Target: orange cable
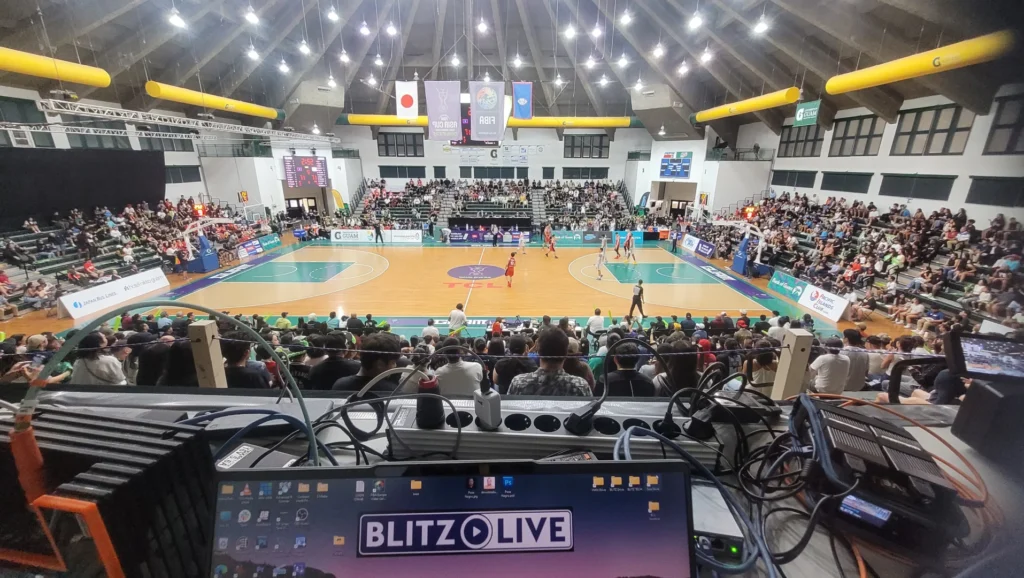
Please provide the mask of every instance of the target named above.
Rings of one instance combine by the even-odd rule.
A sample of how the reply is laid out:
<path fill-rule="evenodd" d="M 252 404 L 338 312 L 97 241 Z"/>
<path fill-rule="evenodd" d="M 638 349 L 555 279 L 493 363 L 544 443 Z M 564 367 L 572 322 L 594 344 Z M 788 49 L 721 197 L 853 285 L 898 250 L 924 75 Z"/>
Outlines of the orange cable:
<path fill-rule="evenodd" d="M 867 578 L 867 571 L 866 564 L 855 542 L 850 539 L 851 550 L 853 554 L 857 564 L 859 574 L 859 578 Z"/>

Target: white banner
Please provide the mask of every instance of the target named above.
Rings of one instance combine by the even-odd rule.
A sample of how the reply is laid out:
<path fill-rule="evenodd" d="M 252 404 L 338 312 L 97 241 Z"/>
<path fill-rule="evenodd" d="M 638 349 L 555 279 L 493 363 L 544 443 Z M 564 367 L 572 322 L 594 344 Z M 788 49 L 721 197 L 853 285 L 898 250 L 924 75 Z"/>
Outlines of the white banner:
<path fill-rule="evenodd" d="M 688 250 L 692 252 L 696 252 L 699 239 L 686 233 L 684 237 L 682 245 L 683 249 Z"/>
<path fill-rule="evenodd" d="M 331 231 L 331 242 L 338 244 L 371 244 L 375 242 L 375 235 L 373 229 L 337 229 Z M 418 244 L 422 243 L 422 230 L 382 230 L 383 243 L 406 244 Z"/>
<path fill-rule="evenodd" d="M 87 316 L 124 303 L 132 299 L 169 286 L 169 282 L 161 269 L 157 268 L 138 273 L 124 278 L 88 288 L 59 298 L 59 304 L 64 313 L 76 319 Z"/>
<path fill-rule="evenodd" d="M 834 322 L 840 321 L 849 303 L 848 301 L 841 297 L 823 290 L 815 286 L 808 284 L 800 296 L 798 303 L 820 314 Z"/>

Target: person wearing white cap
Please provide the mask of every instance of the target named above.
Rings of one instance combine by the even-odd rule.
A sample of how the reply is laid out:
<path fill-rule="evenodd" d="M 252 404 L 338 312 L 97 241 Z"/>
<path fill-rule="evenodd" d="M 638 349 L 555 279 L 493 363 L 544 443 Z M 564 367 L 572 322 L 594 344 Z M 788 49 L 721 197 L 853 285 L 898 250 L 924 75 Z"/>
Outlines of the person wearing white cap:
<path fill-rule="evenodd" d="M 740 317 L 736 321 L 737 327 L 744 328 L 749 328 L 751 324 L 748 314 L 747 310 L 743 309 L 739 310 Z"/>

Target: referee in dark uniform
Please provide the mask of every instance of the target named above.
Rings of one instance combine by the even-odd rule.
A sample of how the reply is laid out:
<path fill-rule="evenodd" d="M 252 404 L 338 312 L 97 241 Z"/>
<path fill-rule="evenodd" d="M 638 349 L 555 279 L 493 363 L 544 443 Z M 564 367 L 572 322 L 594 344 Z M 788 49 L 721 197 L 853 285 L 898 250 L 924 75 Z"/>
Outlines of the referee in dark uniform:
<path fill-rule="evenodd" d="M 643 282 L 641 278 L 633 288 L 633 294 L 631 306 L 629 312 L 629 316 L 632 317 L 635 308 L 639 309 L 642 318 L 646 317 L 643 310 L 643 304 L 644 300 L 643 296 L 644 290 L 642 286 Z"/>
<path fill-rule="evenodd" d="M 382 245 L 384 242 L 380 221 L 375 221 L 373 224 L 374 233 L 375 235 L 374 239 L 375 245 L 378 239 Z"/>

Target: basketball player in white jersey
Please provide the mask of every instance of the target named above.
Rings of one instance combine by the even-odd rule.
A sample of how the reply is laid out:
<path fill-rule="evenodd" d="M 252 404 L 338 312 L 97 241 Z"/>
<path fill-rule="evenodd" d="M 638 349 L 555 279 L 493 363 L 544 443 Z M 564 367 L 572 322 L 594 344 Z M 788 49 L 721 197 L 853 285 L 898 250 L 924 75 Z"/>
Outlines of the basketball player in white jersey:
<path fill-rule="evenodd" d="M 598 281 L 603 279 L 602 267 L 606 264 L 607 257 L 606 256 L 606 252 L 608 241 L 607 237 L 602 236 L 599 250 L 597 256 L 595 267 L 598 273 Z"/>
<path fill-rule="evenodd" d="M 518 252 L 524 255 L 526 254 L 526 233 L 521 231 L 518 243 Z"/>

